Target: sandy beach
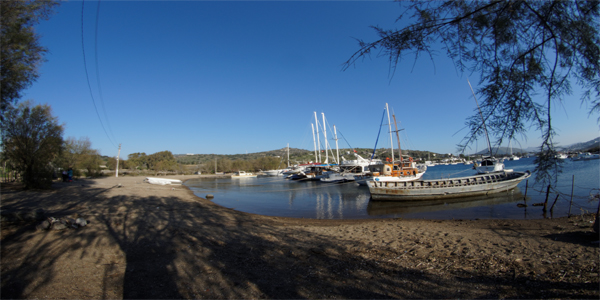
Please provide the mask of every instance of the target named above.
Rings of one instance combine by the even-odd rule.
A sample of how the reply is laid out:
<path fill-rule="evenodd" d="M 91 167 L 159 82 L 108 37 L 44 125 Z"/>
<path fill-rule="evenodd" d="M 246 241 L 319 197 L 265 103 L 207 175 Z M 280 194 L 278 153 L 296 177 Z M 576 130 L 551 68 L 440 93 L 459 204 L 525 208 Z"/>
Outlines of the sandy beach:
<path fill-rule="evenodd" d="M 597 299 L 600 295 L 598 235 L 591 229 L 595 215 L 580 215 L 569 218 L 530 220 L 421 220 L 395 219 L 357 220 L 318 220 L 269 217 L 244 213 L 221 207 L 195 195 L 184 186 L 162 186 L 143 183 L 144 177 L 110 177 L 99 179 L 86 179 L 68 183 L 56 182 L 52 191 L 24 191 L 16 184 L 2 184 L 1 273 L 1 298 L 78 299 L 287 298 L 582 298 Z M 45 217 L 83 219 L 89 222 L 85 227 L 47 230 L 36 228 L 40 221 L 17 221 L 3 218 L 9 215 L 21 216 L 41 208 Z M 185 180 L 191 176 L 180 176 L 175 178 Z"/>

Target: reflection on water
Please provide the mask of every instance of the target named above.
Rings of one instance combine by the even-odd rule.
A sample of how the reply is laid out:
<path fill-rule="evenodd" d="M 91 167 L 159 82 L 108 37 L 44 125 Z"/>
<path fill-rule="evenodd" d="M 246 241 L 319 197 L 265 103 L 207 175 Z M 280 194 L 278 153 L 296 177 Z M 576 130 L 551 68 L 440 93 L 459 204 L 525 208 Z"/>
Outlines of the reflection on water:
<path fill-rule="evenodd" d="M 328 184 L 317 182 L 300 182 L 287 180 L 281 177 L 261 177 L 257 178 L 234 179 L 224 178 L 192 179 L 185 182 L 196 195 L 203 197 L 207 194 L 214 194 L 212 201 L 219 205 L 250 213 L 272 216 L 325 219 L 385 218 L 390 217 L 439 219 L 510 218 L 540 218 L 545 217 L 540 207 L 535 207 L 531 204 L 545 201 L 546 187 L 536 185 L 533 178 L 520 183 L 515 190 L 482 198 L 466 198 L 436 202 L 371 202 L 368 188 L 358 186 L 354 183 Z M 559 194 L 559 199 L 552 213 L 554 217 L 566 216 L 569 210 L 571 189 L 574 191 L 572 213 L 595 212 L 599 201 L 589 201 L 589 193 L 597 192 L 600 187 L 599 161 L 581 162 L 566 161 L 563 173 L 559 177 L 558 184 L 552 188 L 548 208 Z M 423 178 L 428 179 L 467 176 L 473 174 L 470 166 L 458 165 L 429 167 Z M 534 170 L 533 158 L 505 162 L 507 168 L 517 171 Z M 526 203 L 528 207 L 518 207 L 516 203 Z M 522 199 L 527 189 L 527 200 Z M 576 181 L 573 185 L 573 175 Z"/>
<path fill-rule="evenodd" d="M 448 210 L 460 209 L 484 206 L 491 206 L 499 204 L 524 202 L 524 196 L 518 188 L 512 189 L 514 190 L 483 196 L 476 196 L 439 200 L 395 201 L 371 201 L 368 205 L 367 210 L 369 215 L 409 214 Z"/>

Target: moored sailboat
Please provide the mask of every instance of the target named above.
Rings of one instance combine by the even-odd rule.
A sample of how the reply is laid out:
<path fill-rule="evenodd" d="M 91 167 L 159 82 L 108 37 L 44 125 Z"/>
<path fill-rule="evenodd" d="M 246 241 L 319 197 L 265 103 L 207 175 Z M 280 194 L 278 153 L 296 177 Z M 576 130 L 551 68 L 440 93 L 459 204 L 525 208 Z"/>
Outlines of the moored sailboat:
<path fill-rule="evenodd" d="M 495 158 L 492 153 L 492 150 L 484 118 L 480 108 L 476 97 L 471 85 L 469 81 L 467 80 L 470 87 L 478 109 L 480 115 L 482 120 L 482 124 L 486 138 L 489 156 L 483 157 L 480 164 L 475 164 L 473 168 L 477 171 L 477 174 L 484 174 L 504 171 L 504 166 L 503 159 Z"/>
<path fill-rule="evenodd" d="M 421 178 L 427 169 L 427 165 L 423 164 L 418 166 L 413 160 L 413 158 L 406 155 L 402 155 L 402 153 L 398 129 L 395 115 L 392 115 L 394 120 L 395 131 L 392 131 L 391 126 L 391 122 L 389 114 L 389 107 L 386 102 L 386 109 L 388 120 L 388 126 L 390 133 L 390 141 L 392 145 L 391 151 L 392 157 L 389 163 L 385 163 L 380 165 L 376 165 L 369 167 L 373 174 L 372 181 L 389 182 L 397 182 L 417 180 Z M 399 161 L 394 161 L 392 132 L 396 133 L 399 155 Z"/>

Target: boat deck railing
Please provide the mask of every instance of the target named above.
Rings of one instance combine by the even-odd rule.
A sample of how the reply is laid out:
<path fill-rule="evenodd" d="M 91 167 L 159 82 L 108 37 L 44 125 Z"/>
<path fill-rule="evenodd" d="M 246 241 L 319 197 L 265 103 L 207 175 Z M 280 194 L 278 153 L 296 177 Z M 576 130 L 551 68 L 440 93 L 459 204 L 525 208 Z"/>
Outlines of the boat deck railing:
<path fill-rule="evenodd" d="M 437 188 L 460 187 L 475 185 L 487 184 L 500 182 L 515 178 L 514 173 L 509 174 L 505 173 L 498 173 L 496 174 L 487 174 L 478 176 L 466 177 L 451 179 L 425 180 L 397 182 L 387 181 L 372 181 L 376 187 L 385 187 L 394 188 L 396 187 L 406 189 Z"/>

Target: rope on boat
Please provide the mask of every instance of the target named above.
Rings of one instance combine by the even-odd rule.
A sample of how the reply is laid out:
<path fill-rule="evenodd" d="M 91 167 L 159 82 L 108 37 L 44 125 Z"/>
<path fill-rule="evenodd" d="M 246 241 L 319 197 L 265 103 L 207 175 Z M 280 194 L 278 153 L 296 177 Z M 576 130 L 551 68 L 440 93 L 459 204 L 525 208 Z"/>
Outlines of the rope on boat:
<path fill-rule="evenodd" d="M 467 169 L 454 173 L 447 174 L 449 180 L 449 178 L 451 178 L 450 176 L 457 174 L 459 174 L 467 171 L 471 171 L 474 169 L 470 168 L 468 169 Z M 446 179 L 442 177 L 444 176 L 442 176 L 441 180 L 442 179 Z"/>

